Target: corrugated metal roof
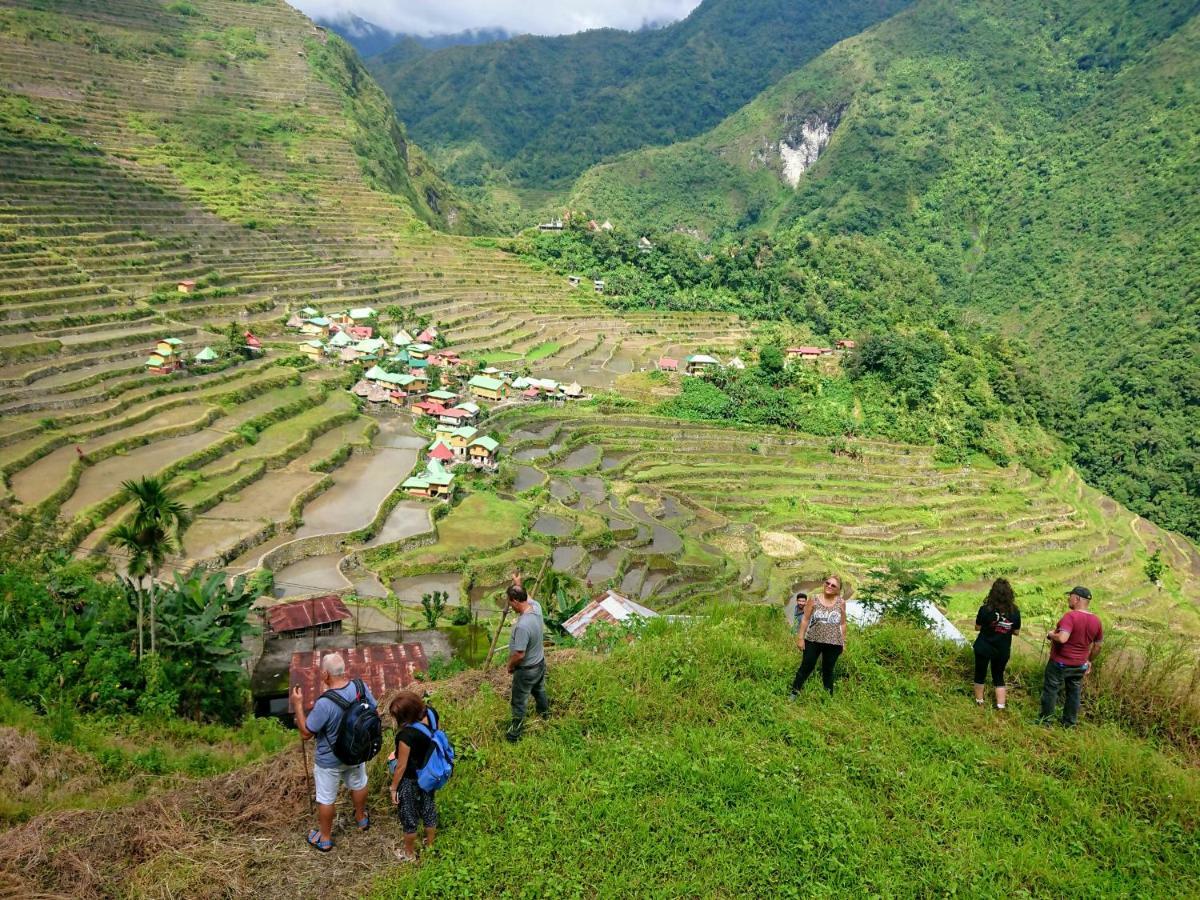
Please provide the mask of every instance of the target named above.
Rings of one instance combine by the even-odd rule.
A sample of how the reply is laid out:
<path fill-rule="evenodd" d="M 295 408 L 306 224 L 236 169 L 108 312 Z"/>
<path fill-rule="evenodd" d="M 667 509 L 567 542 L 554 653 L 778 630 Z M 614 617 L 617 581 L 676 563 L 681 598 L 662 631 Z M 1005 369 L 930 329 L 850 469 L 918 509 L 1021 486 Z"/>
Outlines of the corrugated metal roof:
<path fill-rule="evenodd" d="M 352 616 L 340 596 L 331 594 L 272 606 L 267 611 L 270 629 L 275 633 L 297 630 L 348 619 Z"/>
<path fill-rule="evenodd" d="M 658 613 L 610 590 L 591 601 L 581 610 L 563 623 L 563 628 L 574 637 L 582 635 L 593 622 L 600 621 L 619 623 L 635 615 L 644 618 L 656 617 Z"/>
<path fill-rule="evenodd" d="M 361 678 L 377 699 L 390 690 L 407 687 L 416 681 L 416 672 L 428 671 L 428 662 L 420 643 L 399 643 L 395 644 L 370 645 L 352 649 L 307 651 L 294 653 L 289 668 L 290 688 L 300 687 L 302 691 L 302 708 L 307 714 L 322 692 L 320 677 L 320 662 L 325 653 L 338 652 L 345 658 L 347 674 L 350 678 Z M 293 712 L 291 696 L 289 689 L 289 711 Z"/>

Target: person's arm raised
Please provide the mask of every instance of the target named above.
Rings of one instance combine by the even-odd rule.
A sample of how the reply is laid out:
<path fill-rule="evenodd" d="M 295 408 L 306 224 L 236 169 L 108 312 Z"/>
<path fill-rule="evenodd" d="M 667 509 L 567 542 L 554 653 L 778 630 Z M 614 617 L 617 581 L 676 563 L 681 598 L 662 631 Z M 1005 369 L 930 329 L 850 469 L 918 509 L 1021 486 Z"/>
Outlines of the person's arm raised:
<path fill-rule="evenodd" d="M 292 689 L 293 713 L 294 719 L 298 730 L 303 740 L 308 740 L 313 737 L 313 733 L 307 728 L 306 716 L 302 707 L 303 699 L 303 693 L 301 687 L 295 687 Z"/>

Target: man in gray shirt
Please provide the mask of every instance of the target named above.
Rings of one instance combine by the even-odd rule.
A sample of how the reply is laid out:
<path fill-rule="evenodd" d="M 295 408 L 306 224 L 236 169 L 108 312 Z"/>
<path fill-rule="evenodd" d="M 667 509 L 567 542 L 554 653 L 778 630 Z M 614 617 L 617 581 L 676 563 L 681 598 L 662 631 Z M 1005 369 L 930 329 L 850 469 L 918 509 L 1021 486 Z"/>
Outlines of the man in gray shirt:
<path fill-rule="evenodd" d="M 513 582 L 507 589 L 507 598 L 510 608 L 519 616 L 511 632 L 507 670 L 513 675 L 511 698 L 512 722 L 506 734 L 507 741 L 516 742 L 521 738 L 529 696 L 532 692 L 538 713 L 545 719 L 549 714 L 549 703 L 545 688 L 546 670 L 544 647 L 544 622 L 541 606 L 529 597 L 521 584 L 519 573 L 514 573 Z"/>

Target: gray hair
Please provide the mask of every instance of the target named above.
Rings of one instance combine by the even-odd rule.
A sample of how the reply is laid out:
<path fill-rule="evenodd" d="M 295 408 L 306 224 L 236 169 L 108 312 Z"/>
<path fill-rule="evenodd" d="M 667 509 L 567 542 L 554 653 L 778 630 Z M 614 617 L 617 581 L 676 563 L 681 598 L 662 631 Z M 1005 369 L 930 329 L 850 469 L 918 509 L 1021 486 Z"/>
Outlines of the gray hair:
<path fill-rule="evenodd" d="M 345 661 L 340 653 L 329 653 L 322 658 L 320 667 L 322 671 L 333 677 L 343 676 L 346 670 Z"/>

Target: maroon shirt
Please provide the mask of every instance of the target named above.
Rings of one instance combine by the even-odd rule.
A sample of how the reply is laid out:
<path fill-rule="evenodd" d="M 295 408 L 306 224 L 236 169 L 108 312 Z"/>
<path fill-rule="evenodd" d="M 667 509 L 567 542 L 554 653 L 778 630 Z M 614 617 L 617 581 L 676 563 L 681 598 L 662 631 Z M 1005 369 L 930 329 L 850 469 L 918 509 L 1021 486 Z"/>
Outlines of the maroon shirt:
<path fill-rule="evenodd" d="M 1068 640 L 1064 643 L 1053 642 L 1049 656 L 1051 662 L 1056 662 L 1068 666 L 1081 666 L 1089 660 L 1092 643 L 1102 641 L 1103 633 L 1101 620 L 1092 613 L 1080 610 L 1071 610 L 1062 617 L 1057 626 L 1057 630 L 1070 632 Z"/>

